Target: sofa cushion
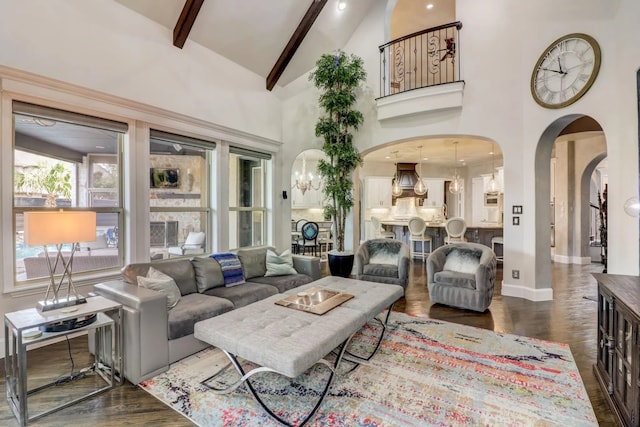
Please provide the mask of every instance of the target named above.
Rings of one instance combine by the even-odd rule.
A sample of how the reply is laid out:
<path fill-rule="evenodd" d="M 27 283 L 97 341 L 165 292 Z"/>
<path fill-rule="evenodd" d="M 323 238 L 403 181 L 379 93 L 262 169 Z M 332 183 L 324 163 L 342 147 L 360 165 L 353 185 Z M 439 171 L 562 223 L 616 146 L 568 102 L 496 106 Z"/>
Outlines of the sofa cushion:
<path fill-rule="evenodd" d="M 169 340 L 180 338 L 192 334 L 194 330 L 194 324 L 199 321 L 207 319 L 232 310 L 234 305 L 229 301 L 221 298 L 194 293 L 182 297 L 178 303 L 168 314 L 168 336 Z"/>
<path fill-rule="evenodd" d="M 311 277 L 304 274 L 290 274 L 292 275 L 278 276 L 270 276 L 256 277 L 248 280 L 247 282 L 264 284 L 276 287 L 280 293 L 285 292 L 289 290 L 314 281 Z"/>
<path fill-rule="evenodd" d="M 220 286 L 224 286 L 224 279 L 220 265 L 217 261 L 209 257 L 196 257 L 191 260 L 193 265 L 198 292 L 202 293 L 209 289 Z"/>
<path fill-rule="evenodd" d="M 476 278 L 475 274 L 462 273 L 446 270 L 434 273 L 434 282 L 437 284 L 447 285 L 450 286 L 471 289 L 476 289 Z"/>
<path fill-rule="evenodd" d="M 290 248 L 286 250 L 279 255 L 274 251 L 269 248 L 266 253 L 266 272 L 263 276 L 278 276 L 298 274 L 293 265 L 293 259 Z"/>
<path fill-rule="evenodd" d="M 123 279 L 128 283 L 137 284 L 137 277 L 140 276 L 146 277 L 148 271 L 151 266 L 173 278 L 180 290 L 182 296 L 197 292 L 194 269 L 190 259 L 174 259 L 150 263 L 142 263 L 130 264 L 124 267 L 121 271 Z"/>
<path fill-rule="evenodd" d="M 222 298 L 229 300 L 236 308 L 244 306 L 278 293 L 278 289 L 273 286 L 264 284 L 247 282 L 247 283 L 232 287 L 217 287 L 206 291 L 205 294 Z"/>
<path fill-rule="evenodd" d="M 369 276 L 375 276 L 386 277 L 399 278 L 399 271 L 397 263 L 395 265 L 387 264 L 364 264 L 362 274 Z"/>
<path fill-rule="evenodd" d="M 167 275 L 151 267 L 148 272 L 146 277 L 138 276 L 137 279 L 139 286 L 149 289 L 161 292 L 167 296 L 167 308 L 172 309 L 179 301 L 181 296 L 180 291 L 174 279 Z"/>
<path fill-rule="evenodd" d="M 469 274 L 475 274 L 479 264 L 481 254 L 480 251 L 460 249 L 452 249 L 447 255 L 443 270 L 445 270 Z"/>
<path fill-rule="evenodd" d="M 247 248 L 239 249 L 237 252 L 238 257 L 242 265 L 245 279 L 246 280 L 256 277 L 261 277 L 265 275 L 267 270 L 266 265 L 266 257 L 267 249 L 275 250 L 273 248 L 262 246 L 264 247 Z"/>

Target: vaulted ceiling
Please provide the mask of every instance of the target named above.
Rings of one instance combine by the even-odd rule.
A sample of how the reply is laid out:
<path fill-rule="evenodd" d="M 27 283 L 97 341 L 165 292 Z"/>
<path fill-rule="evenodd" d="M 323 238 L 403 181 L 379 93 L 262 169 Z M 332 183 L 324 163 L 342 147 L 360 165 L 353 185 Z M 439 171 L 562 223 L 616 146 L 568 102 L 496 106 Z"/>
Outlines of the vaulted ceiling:
<path fill-rule="evenodd" d="M 346 9 L 338 10 L 338 0 L 124 0 L 113 0 L 167 28 L 167 42 L 178 46 L 183 43 L 188 49 L 188 43 L 195 42 L 215 52 L 265 78 L 265 86 L 269 89 L 276 84 L 284 86 L 312 70 L 318 57 L 323 54 L 343 48 L 364 17 L 378 0 L 346 0 Z M 183 10 L 190 10 L 192 14 L 186 13 L 181 17 Z"/>

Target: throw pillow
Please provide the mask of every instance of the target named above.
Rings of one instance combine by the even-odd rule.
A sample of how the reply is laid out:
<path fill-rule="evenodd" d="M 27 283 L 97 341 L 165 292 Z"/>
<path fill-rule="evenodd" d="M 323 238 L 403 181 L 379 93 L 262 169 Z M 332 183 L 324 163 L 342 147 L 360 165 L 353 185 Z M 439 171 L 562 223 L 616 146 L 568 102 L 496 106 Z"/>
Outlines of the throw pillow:
<path fill-rule="evenodd" d="M 293 265 L 293 258 L 290 249 L 286 250 L 279 255 L 272 250 L 268 249 L 266 253 L 266 270 L 265 276 L 278 276 L 298 274 Z"/>
<path fill-rule="evenodd" d="M 447 256 L 443 269 L 445 270 L 468 274 L 475 274 L 479 264 L 480 258 L 480 254 L 476 251 L 453 249 Z"/>
<path fill-rule="evenodd" d="M 389 239 L 376 239 L 367 242 L 367 248 L 369 255 L 369 264 L 377 264 L 398 265 L 398 255 L 400 248 L 400 243 L 397 241 Z"/>
<path fill-rule="evenodd" d="M 382 252 L 377 252 L 370 257 L 369 262 L 371 264 L 381 264 L 394 265 L 398 265 L 398 255 L 390 253 Z"/>
<path fill-rule="evenodd" d="M 245 283 L 242 266 L 239 259 L 235 254 L 229 253 L 221 253 L 219 254 L 213 254 L 209 256 L 216 260 L 220 265 L 222 272 L 225 287 L 233 287 Z"/>
<path fill-rule="evenodd" d="M 224 279 L 220 265 L 217 261 L 209 257 L 196 257 L 191 260 L 195 273 L 195 277 L 198 290 L 199 293 L 203 293 L 208 290 L 216 287 L 220 287 L 224 286 Z"/>
<path fill-rule="evenodd" d="M 174 279 L 167 275 L 151 267 L 150 267 L 146 277 L 138 276 L 137 279 L 139 286 L 164 293 L 167 297 L 167 307 L 170 309 L 176 306 L 181 296 L 180 291 Z"/>
<path fill-rule="evenodd" d="M 250 248 L 245 248 L 237 250 L 237 255 L 242 265 L 245 280 L 247 280 L 256 277 L 261 277 L 265 276 L 266 270 L 266 255 L 267 247 L 252 247 Z"/>

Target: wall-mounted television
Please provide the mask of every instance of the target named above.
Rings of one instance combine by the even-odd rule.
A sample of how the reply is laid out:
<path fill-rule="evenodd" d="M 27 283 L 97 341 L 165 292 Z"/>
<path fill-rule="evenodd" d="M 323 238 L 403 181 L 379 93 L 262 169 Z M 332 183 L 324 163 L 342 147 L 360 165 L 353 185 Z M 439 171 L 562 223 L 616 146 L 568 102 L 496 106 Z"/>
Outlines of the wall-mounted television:
<path fill-rule="evenodd" d="M 150 188 L 172 188 L 179 187 L 180 183 L 179 174 L 179 169 L 175 168 L 150 168 Z"/>

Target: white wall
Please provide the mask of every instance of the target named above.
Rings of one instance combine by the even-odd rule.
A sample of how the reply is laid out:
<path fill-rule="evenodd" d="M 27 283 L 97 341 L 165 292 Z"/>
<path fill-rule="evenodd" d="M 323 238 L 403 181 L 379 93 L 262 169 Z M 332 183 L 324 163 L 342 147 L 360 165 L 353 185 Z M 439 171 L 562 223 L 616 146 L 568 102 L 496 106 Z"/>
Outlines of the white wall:
<path fill-rule="evenodd" d="M 344 50 L 359 55 L 364 59 L 369 75 L 359 107 L 365 115 L 364 125 L 356 136 L 356 144 L 364 151 L 401 139 L 423 136 L 454 135 L 473 135 L 496 141 L 502 149 L 504 161 L 505 211 L 509 212 L 512 205 L 523 205 L 520 226 L 512 226 L 510 215 L 505 215 L 505 276 L 503 285 L 511 294 L 534 299 L 548 299 L 551 295 L 548 277 L 539 277 L 535 267 L 536 257 L 549 257 L 549 252 L 536 254 L 535 196 L 535 152 L 540 138 L 546 128 L 556 120 L 569 114 L 583 114 L 593 117 L 602 126 L 608 146 L 610 227 L 609 232 L 609 273 L 638 274 L 638 220 L 624 215 L 622 208 L 625 199 L 638 195 L 637 117 L 635 81 L 640 55 L 640 45 L 632 42 L 640 37 L 640 30 L 634 21 L 640 14 L 640 2 L 633 0 L 589 0 L 577 2 L 559 2 L 555 0 L 542 0 L 528 3 L 505 0 L 457 0 L 457 17 L 464 25 L 460 33 L 461 65 L 465 85 L 462 109 L 448 110 L 381 122 L 377 122 L 374 98 L 379 96 L 379 66 L 376 46 L 384 43 L 384 7 L 374 8 Z M 575 104 L 560 110 L 545 110 L 533 101 L 529 86 L 532 69 L 542 51 L 555 39 L 570 32 L 584 32 L 596 38 L 601 45 L 603 61 L 598 78 L 589 92 Z M 283 139 L 286 145 L 291 141 L 314 141 L 308 131 L 316 116 L 315 92 L 310 89 L 285 101 Z M 520 270 L 520 280 L 510 279 L 512 269 Z"/>
<path fill-rule="evenodd" d="M 231 128 L 277 140 L 281 139 L 281 103 L 274 94 L 265 90 L 265 79 L 241 67 L 189 40 L 181 50 L 172 45 L 172 32 L 112 0 L 35 0 L 26 2 L 19 0 L 3 0 L 0 4 L 0 64 L 38 74 L 148 104 Z"/>

